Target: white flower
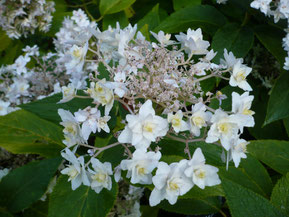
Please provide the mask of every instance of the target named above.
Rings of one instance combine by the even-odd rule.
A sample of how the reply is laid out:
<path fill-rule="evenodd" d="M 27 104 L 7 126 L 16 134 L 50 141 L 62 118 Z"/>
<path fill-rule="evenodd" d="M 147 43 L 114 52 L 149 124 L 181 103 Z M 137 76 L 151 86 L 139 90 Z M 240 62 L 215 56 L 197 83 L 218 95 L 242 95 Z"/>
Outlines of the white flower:
<path fill-rule="evenodd" d="M 61 88 L 63 96 L 62 100 L 59 101 L 59 103 L 64 103 L 69 101 L 73 99 L 76 93 L 76 89 L 74 85 L 71 83 L 67 86 L 62 86 Z"/>
<path fill-rule="evenodd" d="M 186 176 L 191 178 L 194 184 L 198 186 L 199 188 L 204 189 L 206 185 L 207 186 L 212 186 L 220 184 L 221 182 L 217 173 L 219 169 L 215 167 L 210 165 L 205 164 L 205 158 L 200 148 L 197 148 L 194 153 L 192 158 L 188 163 L 189 166 L 184 172 Z"/>
<path fill-rule="evenodd" d="M 131 178 L 131 183 L 136 184 L 136 183 L 145 184 L 151 184 L 152 182 L 152 176 L 151 172 L 156 168 L 161 157 L 161 153 L 159 151 L 155 153 L 155 152 L 150 151 L 150 153 L 143 149 L 137 149 L 133 154 L 133 156 L 131 160 L 122 160 L 121 165 L 121 169 L 124 170 L 128 170 L 127 174 L 127 178 Z"/>
<path fill-rule="evenodd" d="M 237 139 L 235 143 L 232 145 L 231 150 L 231 156 L 235 165 L 235 167 L 238 167 L 240 162 L 241 158 L 247 158 L 246 154 L 247 150 L 247 145 L 250 143 L 243 139 Z"/>
<path fill-rule="evenodd" d="M 108 162 L 102 163 L 97 159 L 95 158 L 91 158 L 91 163 L 94 170 L 89 169 L 90 176 L 91 182 L 91 188 L 97 193 L 98 193 L 104 188 L 111 190 L 112 186 L 112 181 L 110 176 L 113 174 L 112 170 L 111 163 Z"/>
<path fill-rule="evenodd" d="M 157 137 L 165 136 L 168 130 L 168 123 L 166 119 L 160 117 L 155 115 L 155 112 L 152 106 L 151 100 L 147 100 L 141 107 L 139 111 L 139 114 L 135 115 L 130 114 L 125 117 L 128 123 L 125 128 L 118 137 L 118 141 L 121 143 L 130 143 L 137 148 L 144 148 L 142 149 L 148 148 L 151 142 L 156 140 Z"/>
<path fill-rule="evenodd" d="M 96 108 L 92 108 L 89 106 L 83 110 L 79 109 L 80 110 L 74 113 L 75 117 L 75 120 L 83 124 L 82 125 L 81 131 L 84 139 L 87 140 L 88 140 L 89 136 L 91 133 L 91 132 L 96 133 L 97 128 L 98 126 L 97 121 L 100 117 L 100 111 Z"/>
<path fill-rule="evenodd" d="M 22 56 L 22 55 L 18 57 L 12 67 L 13 67 L 13 68 L 16 72 L 17 75 L 21 75 L 23 72 L 23 74 L 27 73 L 26 64 L 31 60 L 29 56 L 28 55 Z"/>
<path fill-rule="evenodd" d="M 207 123 L 210 119 L 212 115 L 210 112 L 206 112 L 206 106 L 201 102 L 198 103 L 192 106 L 192 115 L 189 120 L 190 128 L 191 132 L 196 136 L 200 136 L 200 129 L 207 126 Z"/>
<path fill-rule="evenodd" d="M 224 50 L 224 59 L 220 59 L 220 61 L 221 65 L 222 65 L 230 69 L 231 70 L 232 70 L 235 64 L 239 61 L 241 62 L 239 63 L 243 63 L 243 59 L 241 58 L 236 58 L 232 52 L 229 52 L 229 54 L 226 48 Z"/>
<path fill-rule="evenodd" d="M 118 95 L 121 99 L 124 96 L 128 89 L 126 88 L 126 84 L 124 83 L 126 79 L 126 75 L 125 72 L 117 72 L 114 77 L 114 82 L 107 82 L 108 85 L 106 86 L 110 88 L 110 89 L 114 89 L 114 93 Z"/>
<path fill-rule="evenodd" d="M 69 61 L 65 63 L 65 66 L 69 74 L 72 71 L 80 72 L 82 69 L 85 61 L 85 57 L 88 49 L 88 43 L 87 43 L 82 47 L 75 45 L 73 45 L 69 50 L 67 54 L 70 59 Z"/>
<path fill-rule="evenodd" d="M 255 112 L 251 110 L 250 110 L 254 96 L 249 96 L 249 92 L 246 92 L 241 95 L 235 92 L 233 92 L 232 95 L 232 112 L 245 115 L 250 116 L 250 123 L 249 121 L 246 125 L 249 127 L 253 127 L 255 125 L 254 118 L 251 116 L 255 114 Z"/>
<path fill-rule="evenodd" d="M 1 170 L 0 171 L 0 183 L 2 179 L 2 178 L 6 176 L 6 174 L 7 176 L 10 170 L 6 168 L 5 168 Z"/>
<path fill-rule="evenodd" d="M 242 132 L 244 126 L 247 126 L 248 122 L 250 123 L 250 117 L 246 115 L 238 114 L 229 115 L 225 112 L 220 109 L 217 109 L 211 119 L 212 125 L 209 130 L 208 133 L 206 140 L 207 143 L 212 143 L 217 141 L 220 140 L 222 145 L 226 150 L 230 149 L 232 143 L 237 139 L 239 135 L 238 134 L 239 130 Z"/>
<path fill-rule="evenodd" d="M 270 2 L 271 4 L 272 0 L 254 0 L 250 5 L 252 8 L 259 9 L 265 14 L 267 14 L 270 9 Z"/>
<path fill-rule="evenodd" d="M 184 131 L 189 130 L 189 128 L 188 124 L 184 121 L 182 120 L 183 116 L 183 114 L 181 110 L 180 110 L 174 115 L 171 113 L 168 114 L 168 122 L 173 124 L 172 125 L 172 126 L 175 131 L 176 132 L 178 133 Z"/>
<path fill-rule="evenodd" d="M 186 53 L 200 55 L 208 53 L 208 51 L 207 49 L 210 45 L 211 44 L 207 41 L 203 40 L 203 37 L 201 29 L 199 28 L 196 30 L 191 30 L 190 27 L 187 31 L 187 34 L 181 33 L 179 34 L 181 35 L 176 35 L 177 40 L 181 42 L 182 48 L 184 48 Z"/>
<path fill-rule="evenodd" d="M 65 135 L 65 137 L 64 144 L 65 144 L 69 147 L 73 145 L 78 144 L 84 143 L 84 140 L 82 136 L 79 124 L 76 120 L 74 116 L 68 111 L 62 109 L 58 109 L 58 113 L 60 116 L 62 120 L 61 125 L 64 126 L 64 130 L 63 131 Z"/>
<path fill-rule="evenodd" d="M 9 111 L 8 110 L 10 103 L 11 102 L 5 102 L 1 100 L 0 101 L 0 116 L 2 116 L 8 114 Z"/>
<path fill-rule="evenodd" d="M 176 204 L 178 196 L 181 196 L 188 192 L 193 186 L 193 182 L 189 178 L 185 176 L 183 172 L 187 167 L 187 160 L 184 159 L 177 163 L 173 163 L 169 165 L 164 162 L 160 162 L 157 169 L 156 174 L 152 179 L 153 183 L 155 187 L 151 193 L 149 200 L 150 206 L 154 206 L 160 203 L 160 200 L 167 199 L 171 205 Z"/>
<path fill-rule="evenodd" d="M 63 174 L 65 174 L 69 176 L 68 182 L 69 181 L 71 181 L 72 186 L 72 190 L 74 190 L 78 188 L 81 184 L 83 184 L 87 186 L 90 186 L 90 184 L 89 180 L 87 176 L 87 172 L 85 170 L 84 164 L 84 160 L 83 156 L 76 158 L 76 157 L 73 152 L 71 152 L 67 147 L 64 152 L 61 153 L 62 157 L 69 161 L 70 163 L 71 164 L 60 172 Z"/>
<path fill-rule="evenodd" d="M 170 40 L 171 36 L 171 34 L 164 34 L 164 32 L 163 31 L 159 31 L 158 34 L 155 33 L 151 31 L 149 32 L 158 40 L 161 45 L 162 46 L 166 46 L 171 45 L 175 43 L 173 40 Z"/>
<path fill-rule="evenodd" d="M 246 78 L 248 75 L 252 70 L 253 69 L 242 64 L 241 65 L 241 61 L 239 61 L 234 65 L 232 74 L 230 78 L 229 84 L 234 87 L 237 86 L 242 89 L 246 91 L 251 91 L 252 89 L 251 87 L 246 80 Z"/>
<path fill-rule="evenodd" d="M 90 83 L 90 88 L 88 88 L 86 92 L 94 99 L 94 101 L 102 104 L 102 106 L 105 106 L 105 115 L 108 115 L 113 106 L 114 100 L 114 96 L 112 90 L 108 88 L 106 83 L 107 83 L 105 79 L 103 79 L 98 82 L 97 83 L 93 82 Z"/>

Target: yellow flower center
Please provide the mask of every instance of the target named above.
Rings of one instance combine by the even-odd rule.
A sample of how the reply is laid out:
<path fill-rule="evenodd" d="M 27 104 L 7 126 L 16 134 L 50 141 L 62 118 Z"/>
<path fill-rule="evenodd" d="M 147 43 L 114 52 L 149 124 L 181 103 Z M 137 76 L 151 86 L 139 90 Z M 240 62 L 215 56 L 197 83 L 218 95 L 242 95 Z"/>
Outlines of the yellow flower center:
<path fill-rule="evenodd" d="M 82 54 L 82 49 L 80 48 L 76 48 L 73 52 L 73 56 L 77 58 L 81 58 Z"/>
<path fill-rule="evenodd" d="M 205 170 L 199 169 L 195 171 L 196 176 L 201 179 L 204 179 L 206 176 L 206 172 L 204 171 Z"/>
<path fill-rule="evenodd" d="M 192 124 L 200 128 L 205 125 L 205 120 L 200 116 L 195 116 L 191 118 L 191 122 L 194 123 Z"/>
<path fill-rule="evenodd" d="M 181 119 L 177 117 L 173 117 L 172 121 L 172 125 L 176 127 L 180 127 L 181 123 Z"/>
<path fill-rule="evenodd" d="M 137 165 L 136 168 L 137 168 L 137 172 L 139 175 L 143 175 L 147 173 L 145 168 L 141 166 Z"/>
<path fill-rule="evenodd" d="M 144 124 L 143 129 L 143 130 L 147 132 L 152 133 L 155 127 L 155 124 L 151 123 L 152 122 L 148 122 Z"/>
<path fill-rule="evenodd" d="M 68 167 L 70 168 L 70 169 L 67 175 L 69 176 L 71 180 L 73 179 L 79 174 L 75 167 L 72 165 Z"/>
<path fill-rule="evenodd" d="M 179 187 L 177 183 L 172 181 L 170 181 L 169 183 L 169 187 L 171 190 L 175 190 L 174 191 L 179 189 Z"/>
<path fill-rule="evenodd" d="M 246 71 L 243 70 L 239 71 L 236 75 L 236 77 L 235 77 L 238 82 L 240 82 L 246 80 L 245 72 Z"/>
<path fill-rule="evenodd" d="M 92 179 L 96 181 L 101 183 L 105 182 L 106 178 L 106 174 L 100 173 L 96 173 L 96 174 L 92 176 Z"/>
<path fill-rule="evenodd" d="M 251 110 L 247 109 L 244 109 L 242 113 L 242 114 L 247 115 L 253 115 L 255 112 Z"/>
<path fill-rule="evenodd" d="M 225 123 L 219 123 L 217 126 L 217 130 L 218 128 L 219 132 L 226 134 L 228 133 L 231 128 L 230 123 L 223 122 Z"/>

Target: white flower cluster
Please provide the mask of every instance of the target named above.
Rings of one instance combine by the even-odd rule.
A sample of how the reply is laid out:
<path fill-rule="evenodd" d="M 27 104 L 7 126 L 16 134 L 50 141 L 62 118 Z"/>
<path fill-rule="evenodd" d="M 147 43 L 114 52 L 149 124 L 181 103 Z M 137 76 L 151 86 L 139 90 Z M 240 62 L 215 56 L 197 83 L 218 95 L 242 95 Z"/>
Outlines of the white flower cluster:
<path fill-rule="evenodd" d="M 27 46 L 23 50 L 24 54 L 19 56 L 12 65 L 2 66 L 0 69 L 0 115 L 5 115 L 10 112 L 15 110 L 15 107 L 20 104 L 29 102 L 36 99 L 40 99 L 44 97 L 61 91 L 60 87 L 68 83 L 69 76 L 63 73 L 64 67 L 55 63 L 56 57 L 56 53 L 48 53 L 45 55 L 40 55 L 39 49 L 36 45 L 32 47 Z M 32 62 L 33 59 L 36 63 L 31 67 L 27 66 Z"/>
<path fill-rule="evenodd" d="M 78 88 L 76 83 L 72 82 L 67 86 L 62 87 L 63 97 L 60 103 L 67 102 L 75 97 L 93 99 L 93 105 L 74 113 L 61 109 L 57 112 L 61 115 L 66 148 L 61 154 L 69 163 L 62 173 L 68 175 L 74 189 L 83 184 L 89 186 L 98 193 L 104 188 L 111 190 L 113 170 L 115 180 L 119 182 L 123 170 L 132 184 L 155 185 L 149 200 L 152 207 L 156 205 L 165 198 L 171 204 L 176 203 L 178 197 L 184 195 L 195 185 L 202 189 L 206 186 L 213 186 L 221 183 L 217 173 L 219 169 L 207 164 L 201 149 L 197 148 L 191 157 L 189 144 L 199 141 L 217 144 L 227 153 L 227 165 L 232 160 L 237 168 L 241 159 L 246 157 L 246 147 L 248 142 L 240 138 L 244 128 L 254 126 L 254 112 L 250 110 L 253 98 L 249 93 L 252 89 L 246 79 L 252 69 L 243 64 L 243 59 L 235 57 L 232 52 L 224 51 L 224 57 L 219 65 L 210 62 L 217 54 L 212 50 L 208 50 L 210 43 L 204 40 L 201 29 L 194 30 L 188 29 L 187 33 L 181 33 L 176 36 L 177 41 L 171 39 L 171 35 L 161 32 L 151 34 L 157 39 L 158 43 L 148 42 L 135 26 L 130 25 L 123 29 L 118 26 L 101 32 L 94 23 L 90 23 L 83 11 L 77 10 L 71 19 L 66 19 L 55 43 L 61 53 L 59 61 L 65 61 L 66 70 L 72 74 L 77 71 L 90 80 L 87 86 L 83 81 L 85 96 L 78 96 L 76 92 Z M 103 131 L 107 133 L 111 132 L 108 123 L 111 118 L 110 114 L 115 102 L 120 103 L 130 114 L 126 114 L 125 127 L 121 132 L 113 134 L 118 141 L 103 147 L 98 147 L 91 145 L 89 139 L 91 134 Z M 240 88 L 245 91 L 242 95 L 232 92 L 232 111 L 225 111 L 220 107 L 216 110 L 210 107 L 210 102 L 215 98 L 221 103 L 227 97 L 218 90 L 215 94 L 202 91 L 201 81 L 212 78 L 217 77 L 228 81 L 231 86 Z M 188 158 L 169 164 L 162 161 L 161 146 L 153 151 L 151 145 L 156 144 L 165 136 L 170 139 L 184 143 Z M 125 158 L 113 169 L 110 162 L 100 162 L 97 158 L 101 152 L 122 144 Z M 81 146 L 88 148 L 87 159 L 82 156 L 76 157 L 77 148 Z M 99 78 L 101 66 L 108 72 L 109 80 Z"/>
<path fill-rule="evenodd" d="M 288 24 L 289 26 L 289 1 L 287 0 L 275 0 L 277 1 L 271 0 L 255 0 L 251 3 L 251 7 L 258 9 L 263 13 L 268 16 L 274 16 L 274 22 L 276 23 L 281 19 L 287 19 Z M 285 50 L 286 52 L 287 50 L 287 56 L 285 59 L 284 67 L 282 67 L 286 70 L 289 70 L 289 33 L 289 28 L 284 30 L 288 33 L 287 34 L 285 38 L 283 38 L 283 46 Z"/>
<path fill-rule="evenodd" d="M 26 37 L 29 33 L 33 34 L 37 28 L 41 31 L 46 32 L 48 31 L 51 25 L 52 18 L 53 18 L 51 14 L 55 11 L 54 7 L 55 3 L 53 1 L 37 0 L 0 0 L 0 26 L 7 34 L 11 38 L 15 38 L 17 39 L 22 36 Z"/>

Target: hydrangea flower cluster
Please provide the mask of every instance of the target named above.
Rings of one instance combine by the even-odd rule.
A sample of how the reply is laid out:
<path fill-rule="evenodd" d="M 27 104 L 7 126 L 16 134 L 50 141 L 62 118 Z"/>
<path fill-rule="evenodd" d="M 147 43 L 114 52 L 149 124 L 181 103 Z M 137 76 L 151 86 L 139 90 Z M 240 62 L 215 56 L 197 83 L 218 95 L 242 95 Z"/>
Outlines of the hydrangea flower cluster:
<path fill-rule="evenodd" d="M 263 13 L 268 16 L 274 16 L 274 22 L 276 23 L 281 19 L 289 19 L 289 1 L 285 0 L 275 0 L 277 1 L 269 0 L 255 0 L 251 3 L 251 7 L 258 9 Z M 283 38 L 283 46 L 285 51 L 287 51 L 287 56 L 285 59 L 284 67 L 282 67 L 286 70 L 289 70 L 289 26 L 288 29 L 287 29 L 284 30 L 288 33 L 287 34 L 285 38 Z"/>
<path fill-rule="evenodd" d="M 226 154 L 227 167 L 231 159 L 238 168 L 241 159 L 246 157 L 246 147 L 249 143 L 240 137 L 245 127 L 254 127 L 253 113 L 251 106 L 254 97 L 250 95 L 251 87 L 246 78 L 250 73 L 252 69 L 243 63 L 243 59 L 235 57 L 232 52 L 224 51 L 224 57 L 219 65 L 211 63 L 216 54 L 213 50 L 209 50 L 210 43 L 204 39 L 201 29 L 192 30 L 176 35 L 176 40 L 171 39 L 171 35 L 163 32 L 151 33 L 157 42 L 150 42 L 138 31 L 136 26 L 130 25 L 123 29 L 118 26 L 101 32 L 94 23 L 90 23 L 84 13 L 79 10 L 73 13 L 82 15 L 77 18 L 66 19 L 64 28 L 71 28 L 67 33 L 62 29 L 56 43 L 62 48 L 61 58 L 65 59 L 65 68 L 73 74 L 75 70 L 82 73 L 89 80 L 89 84 L 77 86 L 72 82 L 66 86 L 62 87 L 63 98 L 60 103 L 69 101 L 74 98 L 82 98 L 93 99 L 92 105 L 84 109 L 80 109 L 73 114 L 69 111 L 60 108 L 58 112 L 62 120 L 64 143 L 67 147 L 62 151 L 62 155 L 68 162 L 62 173 L 68 175 L 74 190 L 83 184 L 89 186 L 97 193 L 105 189 L 111 190 L 112 186 L 112 174 L 117 182 L 122 179 L 122 173 L 126 173 L 126 177 L 134 184 L 154 185 L 149 201 L 151 206 L 155 206 L 165 199 L 171 204 L 175 204 L 179 196 L 186 194 L 194 185 L 202 189 L 206 187 L 220 184 L 217 168 L 207 164 L 201 148 L 197 148 L 191 155 L 190 143 L 202 141 L 220 146 Z M 116 138 L 117 142 L 101 147 L 92 146 L 88 138 L 94 133 L 103 131 L 107 133 L 111 131 L 108 124 L 111 118 L 114 102 L 120 103 L 127 111 L 124 128 L 112 134 Z M 226 96 L 219 91 L 213 93 L 203 90 L 202 82 L 210 78 L 217 78 L 225 80 L 233 87 L 237 87 L 245 91 L 242 95 L 232 92 L 232 111 L 224 111 L 220 106 L 217 110 L 211 107 L 212 100 L 217 99 L 221 105 Z M 162 161 L 161 146 L 153 150 L 151 144 L 156 144 L 165 137 L 183 143 L 187 158 L 170 164 Z M 117 167 L 113 168 L 110 162 L 101 162 L 98 158 L 99 154 L 106 150 L 117 146 L 123 146 L 124 158 Z M 88 154 L 80 155 L 76 152 L 80 146 L 88 148 Z M 107 79 L 100 78 L 100 67 L 105 68 L 108 75 Z M 89 31 L 83 38 L 77 27 L 84 28 Z M 77 95 L 77 90 L 82 88 L 87 95 Z"/>
<path fill-rule="evenodd" d="M 48 31 L 51 25 L 52 18 L 53 18 L 51 14 L 55 11 L 54 5 L 56 4 L 52 1 L 38 0 L 0 0 L 0 26 L 7 34 L 11 38 L 15 38 L 17 39 L 22 36 L 26 37 L 29 33 L 33 34 L 37 28 L 41 31 L 46 32 Z"/>
<path fill-rule="evenodd" d="M 14 110 L 17 105 L 35 100 L 61 91 L 61 86 L 66 85 L 69 81 L 69 75 L 63 73 L 64 67 L 55 63 L 56 59 L 56 53 L 48 53 L 40 56 L 39 49 L 36 45 L 32 47 L 27 46 L 23 50 L 24 54 L 19 56 L 12 65 L 2 66 L 0 69 L 0 115 L 5 115 Z M 27 66 L 34 63 L 32 67 Z"/>

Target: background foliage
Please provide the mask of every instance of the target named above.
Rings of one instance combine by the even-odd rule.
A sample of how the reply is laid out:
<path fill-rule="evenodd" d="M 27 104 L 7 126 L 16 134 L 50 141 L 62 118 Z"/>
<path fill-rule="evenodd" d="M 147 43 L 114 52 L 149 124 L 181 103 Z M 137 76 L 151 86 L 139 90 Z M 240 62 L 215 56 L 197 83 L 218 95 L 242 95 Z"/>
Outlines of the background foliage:
<path fill-rule="evenodd" d="M 198 143 L 190 143 L 191 151 L 201 146 L 207 146 L 203 150 L 208 163 L 220 168 L 221 185 L 200 190 L 196 186 L 173 206 L 164 201 L 156 208 L 149 208 L 146 196 L 141 200 L 143 216 L 152 216 L 203 215 L 243 217 L 251 216 L 260 217 L 268 216 L 272 217 L 289 216 L 289 88 L 289 73 L 282 70 L 286 53 L 282 47 L 282 39 L 285 35 L 286 23 L 280 22 L 276 24 L 258 11 L 250 8 L 250 0 L 230 0 L 223 6 L 209 0 L 82 0 L 55 0 L 56 8 L 51 29 L 48 34 L 40 33 L 16 40 L 9 39 L 4 32 L 0 32 L 0 64 L 11 64 L 20 53 L 23 46 L 37 44 L 42 52 L 53 49 L 53 37 L 60 27 L 64 17 L 72 14 L 72 9 L 83 8 L 91 19 L 97 21 L 99 29 L 107 29 L 109 25 L 115 26 L 117 20 L 123 28 L 130 23 L 138 25 L 138 29 L 150 40 L 149 31 L 163 31 L 169 33 L 175 33 L 201 27 L 206 39 L 210 41 L 212 48 L 219 53 L 215 59 L 217 63 L 225 48 L 234 53 L 236 57 L 243 57 L 249 66 L 253 63 L 252 59 L 257 59 L 253 68 L 262 76 L 273 75 L 271 90 L 265 87 L 258 78 L 251 76 L 248 81 L 253 87 L 255 119 L 256 126 L 245 133 L 246 140 L 252 140 L 248 146 L 248 159 L 243 159 L 238 169 L 230 165 L 228 172 L 224 167 L 224 163 L 220 161 L 221 150 L 214 145 Z M 114 182 L 112 191 L 103 190 L 100 194 L 96 194 L 85 185 L 75 191 L 71 190 L 70 184 L 65 177 L 58 177 L 55 189 L 45 202 L 38 201 L 46 191 L 51 180 L 58 174 L 57 169 L 61 163 L 60 150 L 64 148 L 62 130 L 59 125 L 60 119 L 57 113 L 58 108 L 68 109 L 72 112 L 90 105 L 90 100 L 75 99 L 65 104 L 55 104 L 61 99 L 61 95 L 55 95 L 41 100 L 20 106 L 21 110 L 0 118 L 0 146 L 15 154 L 40 154 L 43 160 L 33 162 L 12 171 L 0 182 L 0 217 L 20 216 L 27 217 L 47 216 L 52 217 L 80 216 L 85 217 L 105 217 L 114 205 L 118 189 Z M 182 144 L 163 139 L 163 161 L 171 162 L 184 156 Z M 116 147 L 104 152 L 100 159 L 113 159 L 113 167 L 123 159 Z M 215 88 L 221 89 L 224 94 L 230 95 L 234 89 L 226 86 L 213 79 L 208 84 L 208 90 L 213 92 Z M 110 135 L 96 134 L 95 145 L 104 146 L 111 139 Z M 116 116 L 125 116 L 125 110 L 117 107 L 111 129 L 119 127 Z M 227 100 L 223 103 L 222 107 L 230 110 L 231 101 Z M 271 63 L 272 59 L 282 67 L 272 67 Z M 261 53 L 256 55 L 256 47 L 261 48 Z"/>

